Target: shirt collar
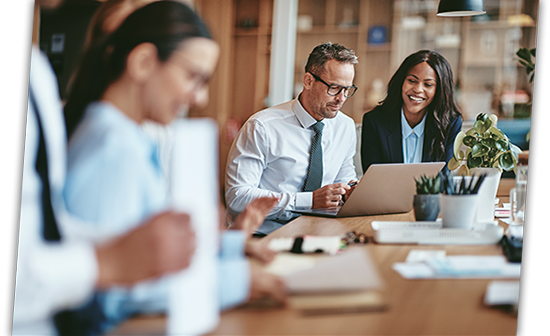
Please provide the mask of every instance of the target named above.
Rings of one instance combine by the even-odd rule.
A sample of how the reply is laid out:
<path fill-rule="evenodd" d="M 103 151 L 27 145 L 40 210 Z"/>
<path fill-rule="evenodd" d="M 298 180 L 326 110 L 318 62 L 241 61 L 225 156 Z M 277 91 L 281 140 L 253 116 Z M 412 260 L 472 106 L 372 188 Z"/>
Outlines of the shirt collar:
<path fill-rule="evenodd" d="M 114 105 L 105 101 L 98 101 L 90 103 L 86 113 L 101 113 L 103 117 L 109 119 L 111 123 L 115 124 L 129 134 L 132 134 L 132 139 L 133 145 L 145 155 L 151 158 L 155 165 L 159 165 L 159 150 L 158 146 L 153 139 L 144 132 L 141 125 L 126 115 Z"/>
<path fill-rule="evenodd" d="M 418 137 L 420 137 L 424 134 L 425 128 L 425 123 L 427 114 L 426 113 L 419 124 L 418 124 L 413 128 L 411 128 L 406 119 L 404 115 L 403 109 L 401 109 L 401 121 L 402 135 L 403 139 L 404 139 L 410 136 L 413 132 L 414 131 Z"/>
<path fill-rule="evenodd" d="M 292 101 L 292 110 L 298 119 L 303 128 L 309 128 L 316 123 L 318 121 L 314 118 L 304 109 L 299 100 L 301 93 Z"/>

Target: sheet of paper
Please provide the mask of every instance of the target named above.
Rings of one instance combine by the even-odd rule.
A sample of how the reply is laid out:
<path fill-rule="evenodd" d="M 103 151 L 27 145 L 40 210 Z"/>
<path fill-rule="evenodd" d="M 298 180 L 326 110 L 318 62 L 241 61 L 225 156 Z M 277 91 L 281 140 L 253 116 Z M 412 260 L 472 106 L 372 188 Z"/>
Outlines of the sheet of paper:
<path fill-rule="evenodd" d="M 490 305 L 516 305 L 519 303 L 520 281 L 492 281 L 488 286 L 486 292 L 484 300 L 485 304 Z"/>
<path fill-rule="evenodd" d="M 315 267 L 317 257 L 310 255 L 302 255 L 287 253 L 281 253 L 276 255 L 275 259 L 266 267 L 266 271 L 275 275 L 282 276 L 286 276 L 296 272 L 306 270 Z"/>
<path fill-rule="evenodd" d="M 500 218 L 509 218 L 510 216 L 510 209 L 500 208 L 496 208 L 495 211 L 495 217 Z"/>
<path fill-rule="evenodd" d="M 502 217 L 504 218 L 499 218 L 501 221 L 509 225 L 510 225 L 511 221 L 511 218 L 509 217 Z"/>
<path fill-rule="evenodd" d="M 406 279 L 440 279 L 459 278 L 463 279 L 490 278 L 519 278 L 521 267 L 519 263 L 511 263 L 507 262 L 504 256 L 449 256 L 442 259 L 434 258 L 428 259 L 423 262 L 415 262 L 395 263 L 392 268 Z"/>
<path fill-rule="evenodd" d="M 275 252 L 287 252 L 291 250 L 294 242 L 295 238 L 289 237 L 284 237 L 282 238 L 275 238 L 269 241 L 268 248 Z"/>
<path fill-rule="evenodd" d="M 444 259 L 436 260 L 427 260 L 426 263 L 437 271 L 442 273 L 453 272 L 474 272 L 488 270 L 499 269 L 507 261 L 504 257 L 499 255 L 493 256 L 480 256 L 460 255 L 458 256 L 450 256 Z"/>
<path fill-rule="evenodd" d="M 417 262 L 422 262 L 428 259 L 434 258 L 441 259 L 445 258 L 446 252 L 445 250 L 419 250 L 415 249 L 410 251 L 406 259 L 407 264 L 408 263 Z"/>
<path fill-rule="evenodd" d="M 523 238 L 523 225 L 510 225 L 507 229 L 506 231 L 506 235 L 510 238 L 514 238 L 521 239 Z"/>
<path fill-rule="evenodd" d="M 275 274 L 283 276 L 288 289 L 292 293 L 297 293 L 343 291 L 375 289 L 382 287 L 382 281 L 375 266 L 370 257 L 367 250 L 360 247 L 350 248 L 335 256 L 307 256 L 295 254 L 279 254 L 274 261 L 266 270 Z"/>
<path fill-rule="evenodd" d="M 392 268 L 400 274 L 403 278 L 408 279 L 430 279 L 435 278 L 435 272 L 429 267 L 423 263 L 394 263 Z"/>
<path fill-rule="evenodd" d="M 314 253 L 317 251 L 321 251 L 335 256 L 340 250 L 341 244 L 341 236 L 313 236 L 307 235 L 301 238 L 304 238 L 300 249 L 305 253 Z M 268 246 L 272 251 L 279 252 L 287 252 L 292 249 L 296 238 L 288 237 L 281 238 L 275 238 L 270 241 Z"/>

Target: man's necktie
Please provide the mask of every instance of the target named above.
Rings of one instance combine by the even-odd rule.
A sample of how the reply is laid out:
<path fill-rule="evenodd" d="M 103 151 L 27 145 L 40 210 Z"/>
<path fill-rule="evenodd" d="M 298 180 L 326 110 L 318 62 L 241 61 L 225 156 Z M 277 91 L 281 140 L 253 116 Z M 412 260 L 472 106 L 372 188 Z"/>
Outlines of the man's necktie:
<path fill-rule="evenodd" d="M 29 94 L 29 95 L 33 109 L 37 120 L 39 137 L 39 144 L 35 168 L 40 177 L 42 184 L 42 193 L 41 197 L 42 201 L 42 207 L 44 224 L 43 229 L 43 237 L 48 241 L 60 241 L 61 239 L 53 212 L 50 193 L 50 187 L 48 175 L 48 167 L 46 147 L 41 120 L 38 112 L 37 105 L 31 88 Z"/>
<path fill-rule="evenodd" d="M 322 184 L 323 172 L 323 164 L 322 141 L 322 133 L 324 125 L 320 120 L 312 126 L 315 133 L 312 140 L 309 165 L 306 180 L 302 191 L 312 191 L 316 190 L 320 188 Z"/>
<path fill-rule="evenodd" d="M 62 241 L 55 218 L 51 200 L 51 193 L 48 175 L 48 169 L 47 150 L 45 141 L 44 132 L 37 104 L 31 87 L 29 87 L 29 99 L 37 120 L 39 137 L 39 143 L 35 169 L 40 177 L 42 184 L 42 193 L 41 197 L 42 201 L 43 223 L 43 236 L 46 241 L 55 242 Z M 53 320 L 55 326 L 60 336 L 71 335 L 94 336 L 103 333 L 100 329 L 100 325 L 105 318 L 102 312 L 98 299 L 98 295 L 95 293 L 90 301 L 77 309 L 65 310 L 59 312 L 54 315 Z"/>

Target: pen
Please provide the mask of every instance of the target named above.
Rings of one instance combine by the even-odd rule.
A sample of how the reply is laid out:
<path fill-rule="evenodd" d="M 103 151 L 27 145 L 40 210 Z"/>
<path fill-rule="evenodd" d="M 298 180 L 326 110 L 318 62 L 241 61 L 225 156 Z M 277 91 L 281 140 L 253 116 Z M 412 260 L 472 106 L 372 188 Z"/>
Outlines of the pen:
<path fill-rule="evenodd" d="M 356 181 L 351 181 L 353 182 L 350 182 L 349 181 L 348 186 L 352 187 L 356 185 L 357 185 L 358 182 Z M 342 195 L 342 205 L 345 201 L 345 195 L 346 194 Z"/>

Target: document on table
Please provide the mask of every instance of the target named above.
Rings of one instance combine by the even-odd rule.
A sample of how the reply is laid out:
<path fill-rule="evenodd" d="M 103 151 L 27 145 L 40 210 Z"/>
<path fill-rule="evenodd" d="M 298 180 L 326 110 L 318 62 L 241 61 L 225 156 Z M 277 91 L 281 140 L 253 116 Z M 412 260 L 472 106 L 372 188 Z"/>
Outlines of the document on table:
<path fill-rule="evenodd" d="M 362 290 L 375 289 L 381 287 L 382 283 L 381 279 L 374 264 L 370 258 L 368 252 L 361 248 L 349 248 L 340 254 L 333 256 L 319 256 L 311 255 L 282 253 L 277 255 L 274 261 L 267 267 L 266 271 L 284 277 L 288 290 L 292 293 L 325 292 Z"/>
<path fill-rule="evenodd" d="M 279 253 L 271 264 L 267 267 L 266 271 L 283 277 L 291 295 L 289 301 L 290 307 L 298 311 L 305 316 L 380 311 L 387 309 L 387 304 L 378 290 L 382 285 L 382 281 L 374 264 L 370 258 L 367 250 L 359 247 L 351 247 L 334 256 L 310 254 Z"/>
<path fill-rule="evenodd" d="M 519 278 L 521 267 L 519 263 L 509 263 L 504 256 L 477 256 L 464 255 L 460 256 L 449 256 L 442 258 L 442 256 L 427 258 L 419 262 L 414 262 L 394 263 L 393 269 L 406 279 L 443 279 L 458 278 L 462 279 L 475 278 Z"/>
<path fill-rule="evenodd" d="M 493 281 L 488 285 L 485 296 L 484 301 L 486 305 L 516 305 L 519 303 L 520 283 L 519 281 Z"/>

